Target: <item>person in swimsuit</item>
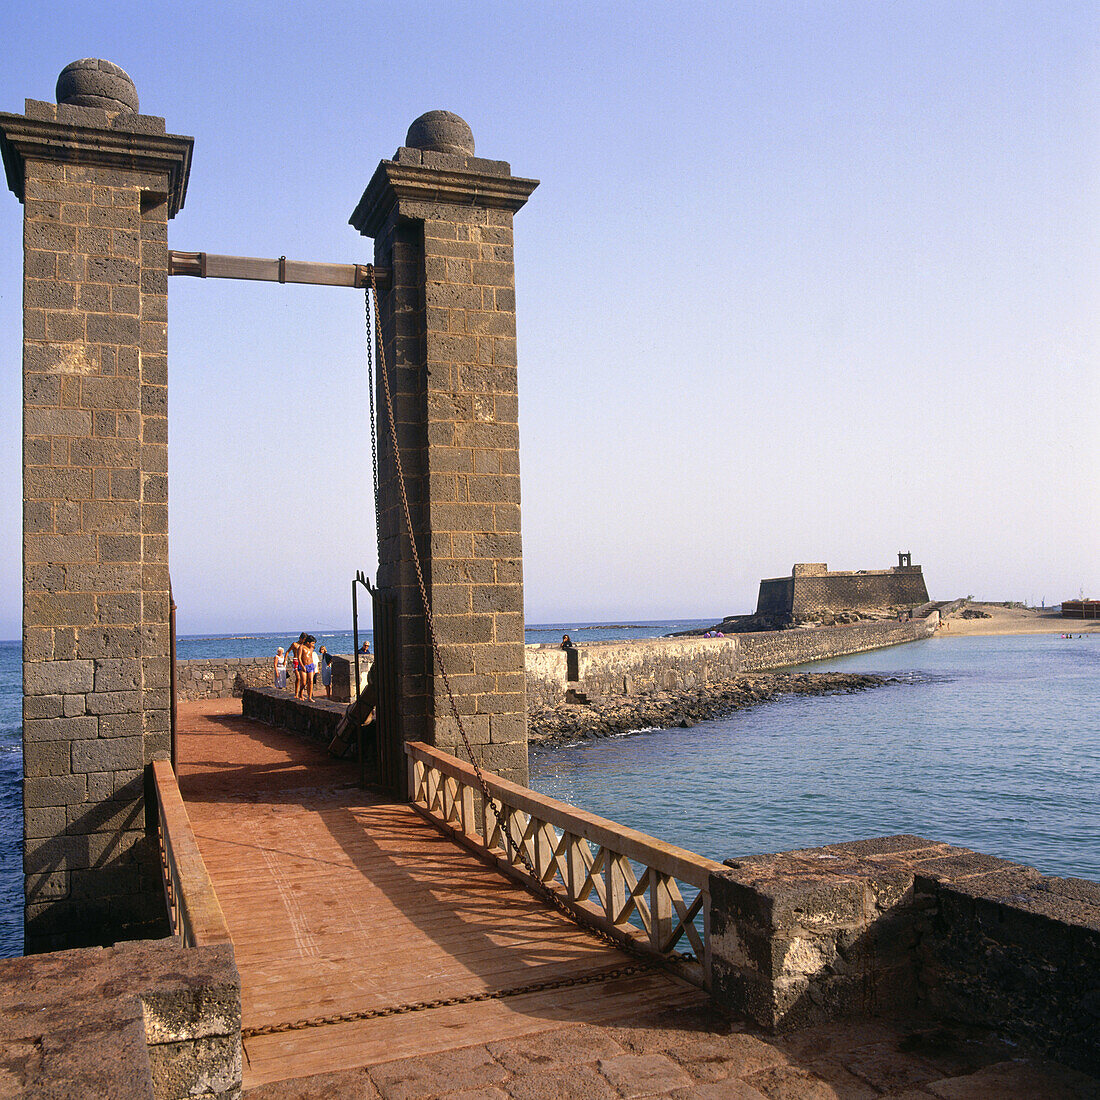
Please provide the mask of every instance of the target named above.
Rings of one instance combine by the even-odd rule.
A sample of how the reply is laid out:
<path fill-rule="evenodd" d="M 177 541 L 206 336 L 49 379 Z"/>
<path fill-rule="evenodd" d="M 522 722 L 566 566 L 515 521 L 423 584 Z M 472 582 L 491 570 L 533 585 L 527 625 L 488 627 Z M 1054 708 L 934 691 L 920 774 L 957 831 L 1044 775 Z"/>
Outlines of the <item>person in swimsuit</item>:
<path fill-rule="evenodd" d="M 314 649 L 316 639 L 312 636 L 307 636 L 305 642 L 301 659 L 303 663 L 303 671 L 305 696 L 309 701 L 313 701 L 314 685 L 314 678 L 316 670 L 316 655 Z"/>
<path fill-rule="evenodd" d="M 301 698 L 304 688 L 304 663 L 303 659 L 305 648 L 306 634 L 302 631 L 297 642 L 288 647 L 288 652 L 295 677 L 295 698 Z"/>

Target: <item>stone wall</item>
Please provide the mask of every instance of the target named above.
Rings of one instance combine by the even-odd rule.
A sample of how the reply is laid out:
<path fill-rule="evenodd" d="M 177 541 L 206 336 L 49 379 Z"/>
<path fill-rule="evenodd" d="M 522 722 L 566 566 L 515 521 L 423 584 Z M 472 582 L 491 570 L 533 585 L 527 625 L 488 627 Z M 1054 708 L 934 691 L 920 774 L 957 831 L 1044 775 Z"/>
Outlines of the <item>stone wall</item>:
<path fill-rule="evenodd" d="M 274 676 L 272 658 L 255 659 L 241 658 L 221 658 L 217 659 L 194 659 L 177 661 L 177 698 L 182 701 L 198 699 L 240 697 L 246 687 L 259 687 L 272 685 Z"/>
<path fill-rule="evenodd" d="M 931 637 L 939 623 L 938 615 L 934 613 L 926 619 L 917 619 L 907 622 L 863 622 L 837 626 L 739 634 L 740 652 L 739 671 L 746 672 L 773 669 L 867 651 Z"/>
<path fill-rule="evenodd" d="M 939 621 L 935 613 L 928 618 L 906 622 L 859 622 L 851 625 L 748 633 L 716 638 L 673 638 L 587 645 L 577 648 L 578 675 L 575 682 L 567 678 L 567 653 L 552 645 L 526 647 L 527 699 L 547 706 L 561 702 L 570 688 L 589 694 L 631 694 L 687 688 L 726 679 L 738 673 L 769 670 L 876 649 L 931 637 Z"/>
<path fill-rule="evenodd" d="M 807 616 L 817 612 L 918 606 L 929 601 L 921 566 L 901 565 L 884 570 L 828 571 L 826 563 L 801 563 L 793 567 L 791 576 L 765 579 L 760 584 L 756 614 L 775 619 Z"/>
<path fill-rule="evenodd" d="M 240 981 L 230 944 L 183 949 L 174 938 L 0 960 L 0 1089 L 6 1096 L 115 1097 L 181 1100 L 186 1097 L 240 1098 L 242 1078 Z"/>
<path fill-rule="evenodd" d="M 307 739 L 328 745 L 335 733 L 337 725 L 346 712 L 346 705 L 320 697 L 310 701 L 295 699 L 292 693 L 268 686 L 256 688 L 246 687 L 242 693 L 242 716 L 297 734 Z"/>
<path fill-rule="evenodd" d="M 726 861 L 729 869 L 710 877 L 714 996 L 728 1008 L 772 1029 L 791 1029 L 845 1018 L 929 1008 L 943 1017 L 990 1027 L 1028 1048 L 1092 1074 L 1100 1068 L 1100 998 L 1096 976 L 1100 971 L 1100 883 L 1044 876 L 1030 867 L 914 836 L 898 836 Z"/>

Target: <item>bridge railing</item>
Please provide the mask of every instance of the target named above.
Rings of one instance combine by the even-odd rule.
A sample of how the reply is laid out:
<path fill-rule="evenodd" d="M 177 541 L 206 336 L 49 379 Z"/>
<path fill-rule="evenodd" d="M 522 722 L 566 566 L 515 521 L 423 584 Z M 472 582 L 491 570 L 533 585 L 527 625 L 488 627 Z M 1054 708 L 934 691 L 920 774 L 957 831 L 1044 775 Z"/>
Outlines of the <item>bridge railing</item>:
<path fill-rule="evenodd" d="M 157 760 L 152 763 L 156 792 L 162 874 L 172 932 L 179 937 L 183 945 L 189 947 L 231 942 L 225 918 L 194 836 L 189 817 L 169 760 Z"/>
<path fill-rule="evenodd" d="M 475 772 L 468 763 L 423 743 L 406 743 L 409 794 L 413 807 L 453 838 L 528 887 L 536 880 L 552 890 L 579 918 L 654 956 L 687 955 L 680 973 L 706 988 L 710 987 L 709 875 L 723 865 L 488 773 L 482 773 L 491 794 L 500 807 L 499 817 L 491 805 L 484 806 Z M 532 876 L 516 852 L 521 846 L 537 875 Z"/>

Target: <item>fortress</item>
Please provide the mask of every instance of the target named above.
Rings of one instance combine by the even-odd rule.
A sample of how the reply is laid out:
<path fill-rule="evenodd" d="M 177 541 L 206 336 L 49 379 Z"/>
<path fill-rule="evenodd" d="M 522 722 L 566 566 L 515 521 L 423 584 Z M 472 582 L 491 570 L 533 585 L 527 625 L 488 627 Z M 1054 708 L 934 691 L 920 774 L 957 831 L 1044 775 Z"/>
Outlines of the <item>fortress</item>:
<path fill-rule="evenodd" d="M 898 553 L 898 566 L 883 570 L 829 571 L 826 563 L 803 563 L 794 565 L 790 576 L 761 580 L 756 615 L 786 622 L 795 621 L 823 611 L 833 611 L 911 607 L 926 603 L 929 599 L 921 565 L 911 565 L 911 553 Z"/>

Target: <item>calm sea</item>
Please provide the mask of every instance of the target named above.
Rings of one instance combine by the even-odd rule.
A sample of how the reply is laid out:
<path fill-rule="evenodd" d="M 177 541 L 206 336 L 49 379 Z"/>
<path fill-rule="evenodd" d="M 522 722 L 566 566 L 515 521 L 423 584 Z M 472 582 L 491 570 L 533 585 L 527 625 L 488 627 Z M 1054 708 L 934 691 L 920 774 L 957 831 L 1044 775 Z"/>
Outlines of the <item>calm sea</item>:
<path fill-rule="evenodd" d="M 806 667 L 881 672 L 900 676 L 905 681 L 857 695 L 789 698 L 686 730 L 652 731 L 568 748 L 532 751 L 532 787 L 716 859 L 902 832 L 948 841 L 1034 865 L 1046 873 L 1100 878 L 1100 635 L 1071 640 L 1048 636 L 940 638 Z M 0 642 L 0 944 L 0 957 L 22 951 L 20 652 L 18 642 Z M 528 642 L 558 642 L 565 631 L 579 642 L 651 637 L 704 623 L 684 621 L 544 624 L 527 630 Z M 178 657 L 268 657 L 296 632 L 180 638 Z M 351 652 L 350 633 L 316 631 L 318 641 L 332 652 Z"/>
<path fill-rule="evenodd" d="M 900 833 L 915 834 L 1027 863 L 1048 874 L 1100 878 L 1100 634 L 1069 640 L 1054 634 L 1011 637 L 937 638 L 804 667 L 808 669 L 888 673 L 906 681 L 850 696 L 792 697 L 683 730 L 654 731 L 563 749 L 533 751 L 531 784 L 536 789 L 710 857 L 721 859 Z"/>

